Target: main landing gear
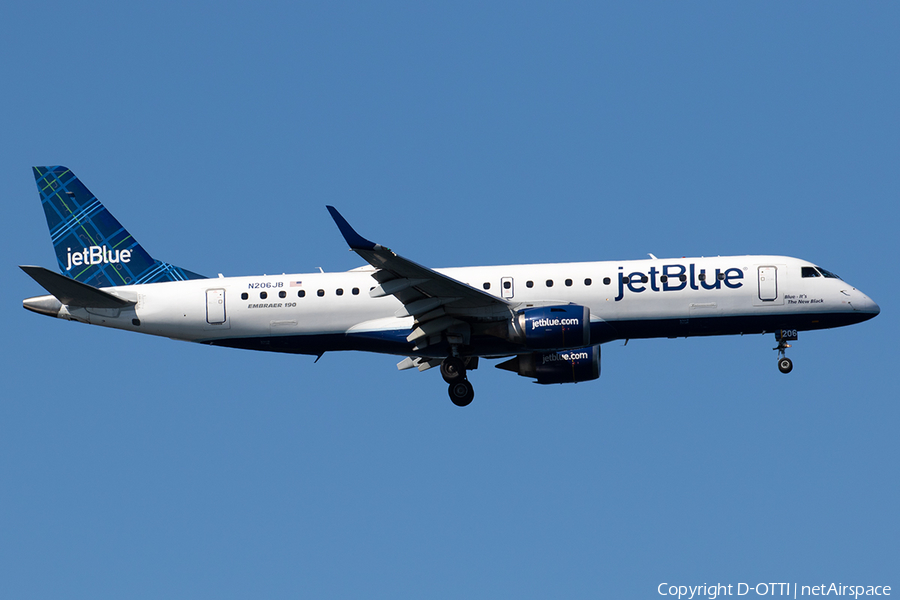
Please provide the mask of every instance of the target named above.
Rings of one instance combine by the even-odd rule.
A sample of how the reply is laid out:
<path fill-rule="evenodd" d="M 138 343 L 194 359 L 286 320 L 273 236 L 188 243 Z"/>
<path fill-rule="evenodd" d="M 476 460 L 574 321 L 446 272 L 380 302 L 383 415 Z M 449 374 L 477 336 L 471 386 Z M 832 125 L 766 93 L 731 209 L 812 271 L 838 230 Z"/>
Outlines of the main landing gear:
<path fill-rule="evenodd" d="M 452 402 L 457 406 L 463 407 L 469 405 L 474 398 L 474 390 L 472 384 L 467 380 L 465 364 L 462 359 L 456 356 L 450 356 L 442 361 L 439 369 L 444 380 L 449 384 L 448 393 Z"/>
<path fill-rule="evenodd" d="M 778 345 L 773 350 L 778 350 L 778 367 L 779 371 L 786 374 L 791 372 L 793 367 L 792 362 L 785 354 L 786 349 L 792 347 L 786 341 L 795 341 L 799 338 L 796 330 L 778 330 L 775 334 Z"/>

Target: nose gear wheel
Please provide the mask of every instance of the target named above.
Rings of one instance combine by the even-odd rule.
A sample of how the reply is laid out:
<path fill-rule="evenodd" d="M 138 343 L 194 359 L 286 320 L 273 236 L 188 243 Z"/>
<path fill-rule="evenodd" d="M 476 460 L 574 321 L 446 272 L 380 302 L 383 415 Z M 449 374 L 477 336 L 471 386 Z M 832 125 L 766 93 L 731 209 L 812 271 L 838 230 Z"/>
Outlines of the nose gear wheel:
<path fill-rule="evenodd" d="M 789 340 L 797 340 L 797 334 L 795 330 L 788 331 L 782 330 L 775 333 L 778 344 L 773 350 L 778 350 L 778 367 L 779 371 L 785 374 L 790 373 L 793 367 L 792 361 L 785 356 L 785 351 L 792 346 L 786 342 Z"/>

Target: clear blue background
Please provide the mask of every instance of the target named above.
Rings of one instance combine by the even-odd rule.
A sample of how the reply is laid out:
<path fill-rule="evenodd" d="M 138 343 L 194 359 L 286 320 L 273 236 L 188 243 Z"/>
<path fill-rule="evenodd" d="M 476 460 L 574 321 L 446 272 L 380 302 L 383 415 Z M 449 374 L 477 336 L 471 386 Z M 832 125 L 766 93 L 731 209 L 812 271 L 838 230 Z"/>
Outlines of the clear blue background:
<path fill-rule="evenodd" d="M 401 3 L 9 2 L 0 9 L 0 178 L 4 200 L 0 430 L 0 598 L 657 597 L 657 584 L 789 582 L 900 586 L 897 365 L 900 6 L 886 2 Z M 155 257 L 212 276 L 347 270 L 359 266 L 323 207 L 333 203 L 366 235 L 425 265 L 448 266 L 765 253 L 803 257 L 836 272 L 882 305 L 879 318 L 854 327 L 801 334 L 789 377 L 776 371 L 773 336 L 616 342 L 603 346 L 603 376 L 593 383 L 543 387 L 486 364 L 472 375 L 478 395 L 465 411 L 451 405 L 438 373 L 397 372 L 394 357 L 350 353 L 311 358 L 212 348 L 53 320 L 22 310 L 21 299 L 44 293 L 16 265 L 56 265 L 30 166 L 55 164 L 70 166 Z"/>

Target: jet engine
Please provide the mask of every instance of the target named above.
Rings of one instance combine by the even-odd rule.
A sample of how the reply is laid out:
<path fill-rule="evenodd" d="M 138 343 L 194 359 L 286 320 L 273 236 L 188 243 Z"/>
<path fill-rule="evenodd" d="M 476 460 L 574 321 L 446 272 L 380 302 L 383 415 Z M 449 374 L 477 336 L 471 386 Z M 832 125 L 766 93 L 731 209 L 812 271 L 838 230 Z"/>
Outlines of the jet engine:
<path fill-rule="evenodd" d="M 600 377 L 600 345 L 595 345 L 582 348 L 555 352 L 537 352 L 519 355 L 495 366 L 498 368 L 515 372 L 521 376 L 536 378 L 538 384 L 574 383 L 593 380 Z"/>
<path fill-rule="evenodd" d="M 510 338 L 523 344 L 528 348 L 539 350 L 556 350 L 582 348 L 590 344 L 590 312 L 588 307 L 572 305 L 538 307 L 522 310 L 510 321 Z"/>

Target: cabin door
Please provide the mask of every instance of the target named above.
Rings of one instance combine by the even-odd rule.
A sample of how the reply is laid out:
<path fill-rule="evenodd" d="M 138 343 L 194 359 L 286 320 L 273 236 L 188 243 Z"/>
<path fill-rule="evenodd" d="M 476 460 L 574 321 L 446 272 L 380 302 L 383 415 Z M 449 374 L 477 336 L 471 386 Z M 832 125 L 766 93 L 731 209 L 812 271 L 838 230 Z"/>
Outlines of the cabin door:
<path fill-rule="evenodd" d="M 759 294 L 759 299 L 766 302 L 775 301 L 778 295 L 777 284 L 777 268 L 774 266 L 758 266 Z"/>

